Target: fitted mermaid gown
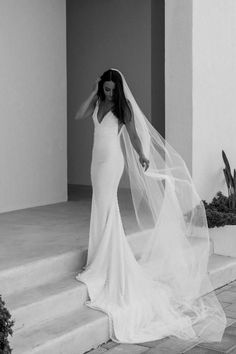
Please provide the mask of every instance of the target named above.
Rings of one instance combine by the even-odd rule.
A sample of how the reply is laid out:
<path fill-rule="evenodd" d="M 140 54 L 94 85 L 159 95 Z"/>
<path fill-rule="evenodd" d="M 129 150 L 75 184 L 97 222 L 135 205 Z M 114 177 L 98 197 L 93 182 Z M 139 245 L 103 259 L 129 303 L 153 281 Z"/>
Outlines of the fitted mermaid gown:
<path fill-rule="evenodd" d="M 158 339 L 172 335 L 185 339 L 197 338 L 194 327 L 187 312 L 183 310 L 177 298 L 174 297 L 168 284 L 152 278 L 135 257 L 125 234 L 118 205 L 117 193 L 118 187 L 124 168 L 124 158 L 121 146 L 121 133 L 125 126 L 119 127 L 118 120 L 110 110 L 99 124 L 97 115 L 98 105 L 97 103 L 92 117 L 94 124 L 94 139 L 91 168 L 91 177 L 93 190 L 91 212 L 88 254 L 86 269 L 78 274 L 76 279 L 86 284 L 88 289 L 89 299 L 86 303 L 88 307 L 102 311 L 108 314 L 110 337 L 113 341 L 125 343 L 139 343 Z"/>

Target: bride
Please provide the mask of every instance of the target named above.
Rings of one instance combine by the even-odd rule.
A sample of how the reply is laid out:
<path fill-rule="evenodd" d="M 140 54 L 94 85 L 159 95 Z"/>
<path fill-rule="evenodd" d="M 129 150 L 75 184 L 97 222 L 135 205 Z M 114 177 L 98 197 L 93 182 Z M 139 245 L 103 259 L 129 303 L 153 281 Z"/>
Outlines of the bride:
<path fill-rule="evenodd" d="M 115 69 L 109 69 L 97 80 L 94 89 L 89 97 L 81 106 L 76 115 L 76 119 L 92 117 L 94 125 L 94 138 L 91 168 L 91 178 L 93 191 L 91 212 L 87 263 L 85 269 L 77 275 L 76 279 L 86 284 L 88 289 L 89 299 L 85 304 L 89 307 L 103 311 L 108 315 L 110 336 L 113 341 L 121 343 L 138 343 L 160 339 L 172 335 L 193 343 L 221 340 L 226 324 L 225 314 L 215 295 L 207 274 L 207 268 L 209 257 L 209 236 L 204 206 L 196 190 L 188 170 L 182 158 L 154 128 L 142 112 L 134 98 L 122 73 Z M 129 190 L 132 196 L 132 203 L 139 231 L 131 236 L 126 236 L 122 224 L 117 196 L 118 185 L 125 167 L 129 177 Z"/>

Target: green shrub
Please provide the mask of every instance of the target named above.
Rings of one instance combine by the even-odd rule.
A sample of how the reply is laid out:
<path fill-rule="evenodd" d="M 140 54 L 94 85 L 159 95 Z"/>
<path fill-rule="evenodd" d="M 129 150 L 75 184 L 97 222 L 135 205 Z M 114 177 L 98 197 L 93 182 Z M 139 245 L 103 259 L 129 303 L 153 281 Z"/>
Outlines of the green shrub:
<path fill-rule="evenodd" d="M 225 166 L 223 170 L 228 191 L 228 196 L 223 195 L 222 192 L 218 192 L 211 202 L 209 204 L 204 200 L 201 201 L 204 205 L 206 213 L 207 223 L 209 228 L 225 226 L 226 225 L 236 225 L 236 170 L 235 168 L 232 175 L 230 164 L 224 151 L 222 149 L 222 156 Z M 192 210 L 188 212 L 184 216 L 186 222 L 192 222 L 196 226 L 202 227 L 205 223 L 205 215 L 202 214 L 202 209 L 200 204 Z"/>
<path fill-rule="evenodd" d="M 9 312 L 5 306 L 5 302 L 2 299 L 1 294 L 0 296 L 0 354 L 8 354 L 12 352 L 12 350 L 9 345 L 8 338 L 8 334 L 12 335 L 13 333 L 12 327 L 14 323 L 15 322 L 11 320 L 11 316 Z"/>
<path fill-rule="evenodd" d="M 209 203 L 203 200 L 203 201 L 205 207 L 208 226 L 210 228 L 223 226 L 228 225 L 236 225 L 236 208 L 231 206 L 233 205 L 232 200 L 231 201 L 232 196 L 226 197 L 228 196 L 223 195 L 222 192 L 218 192 L 211 202 Z"/>

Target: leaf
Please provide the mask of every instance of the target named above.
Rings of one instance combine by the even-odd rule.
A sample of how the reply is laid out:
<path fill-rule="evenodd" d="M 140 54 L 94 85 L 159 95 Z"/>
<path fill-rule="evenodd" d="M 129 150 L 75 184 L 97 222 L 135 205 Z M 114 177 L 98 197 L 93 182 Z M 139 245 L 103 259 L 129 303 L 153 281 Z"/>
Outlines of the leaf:
<path fill-rule="evenodd" d="M 227 172 L 225 168 L 223 170 L 226 182 L 228 189 L 230 188 L 229 178 Z"/>
<path fill-rule="evenodd" d="M 234 179 L 232 175 L 231 174 L 231 170 L 229 162 L 224 151 L 222 149 L 222 155 L 226 168 L 226 172 L 228 176 L 228 184 L 227 184 L 229 189 L 229 193 L 231 194 L 233 193 L 232 188 L 234 188 Z"/>
<path fill-rule="evenodd" d="M 234 189 L 234 193 L 236 193 L 236 171 L 234 168 L 234 179 L 233 177 L 234 181 L 234 186 L 233 184 Z"/>
<path fill-rule="evenodd" d="M 231 176 L 231 170 L 229 162 L 224 151 L 222 149 L 222 154 L 223 160 L 225 164 L 226 168 L 230 173 Z"/>

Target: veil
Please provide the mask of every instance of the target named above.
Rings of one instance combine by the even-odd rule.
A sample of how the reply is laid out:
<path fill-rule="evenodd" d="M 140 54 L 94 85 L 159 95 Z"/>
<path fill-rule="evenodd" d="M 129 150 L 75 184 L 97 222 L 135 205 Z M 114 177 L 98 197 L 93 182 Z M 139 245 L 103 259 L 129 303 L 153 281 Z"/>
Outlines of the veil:
<path fill-rule="evenodd" d="M 139 158 L 132 145 L 126 129 L 122 129 L 121 134 L 123 140 L 125 161 L 125 166 L 128 174 L 133 206 L 139 231 L 133 235 L 130 241 L 131 247 L 135 251 L 139 263 L 145 271 L 152 279 L 165 285 L 178 309 L 184 316 L 188 316 L 197 339 L 199 342 L 208 341 L 220 341 L 226 325 L 226 317 L 221 305 L 218 301 L 209 279 L 207 270 L 210 252 L 209 234 L 204 206 L 199 196 L 184 160 L 156 130 L 142 112 L 134 98 L 122 73 L 116 69 L 111 69 L 119 72 L 122 78 L 125 97 L 131 103 L 136 131 L 141 141 L 144 153 L 150 161 L 149 168 L 145 171 L 139 162 Z"/>

